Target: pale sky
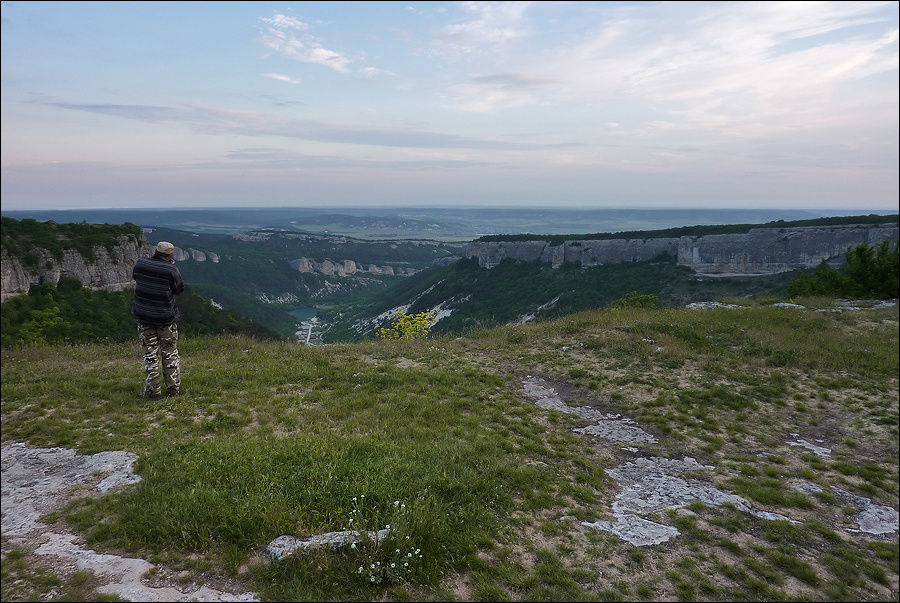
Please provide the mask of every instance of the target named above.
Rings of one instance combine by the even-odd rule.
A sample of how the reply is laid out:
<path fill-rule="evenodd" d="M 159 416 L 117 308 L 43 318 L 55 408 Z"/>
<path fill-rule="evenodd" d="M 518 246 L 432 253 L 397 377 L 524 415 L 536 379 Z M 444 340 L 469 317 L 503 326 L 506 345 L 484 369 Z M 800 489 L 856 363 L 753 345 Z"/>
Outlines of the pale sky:
<path fill-rule="evenodd" d="M 898 2 L 546 2 L 2 2 L 2 209 L 222 206 L 521 205 L 619 207 L 861 208 L 898 209 Z"/>

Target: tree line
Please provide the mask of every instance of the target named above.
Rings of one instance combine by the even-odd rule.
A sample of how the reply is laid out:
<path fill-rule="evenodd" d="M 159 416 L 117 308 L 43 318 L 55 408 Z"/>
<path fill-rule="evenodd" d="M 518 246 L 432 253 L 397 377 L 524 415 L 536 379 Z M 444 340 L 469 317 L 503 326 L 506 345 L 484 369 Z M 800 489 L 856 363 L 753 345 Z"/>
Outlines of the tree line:
<path fill-rule="evenodd" d="M 0 344 L 3 348 L 38 343 L 85 343 L 105 341 L 125 341 L 136 338 L 136 323 L 130 312 L 134 292 L 116 292 L 94 291 L 81 285 L 79 280 L 63 277 L 56 286 L 46 283 L 31 288 L 28 294 L 13 298 L 4 303 L 0 320 Z M 188 336 L 227 333 L 241 333 L 264 339 L 282 339 L 279 334 L 241 316 L 216 308 L 208 301 L 186 288 L 185 292 L 178 296 L 177 301 L 181 316 L 179 326 L 181 333 Z"/>

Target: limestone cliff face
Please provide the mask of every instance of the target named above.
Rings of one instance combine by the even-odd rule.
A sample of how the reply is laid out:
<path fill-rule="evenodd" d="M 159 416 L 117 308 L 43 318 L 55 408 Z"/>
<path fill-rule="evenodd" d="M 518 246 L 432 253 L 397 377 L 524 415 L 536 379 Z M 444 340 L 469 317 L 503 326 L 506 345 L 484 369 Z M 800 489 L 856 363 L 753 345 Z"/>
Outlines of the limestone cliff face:
<path fill-rule="evenodd" d="M 138 239 L 124 235 L 119 237 L 111 252 L 106 247 L 98 246 L 94 248 L 94 260 L 89 262 L 75 249 L 66 249 L 60 261 L 45 249 L 39 248 L 35 249 L 38 259 L 35 265 L 26 265 L 20 258 L 10 255 L 4 247 L 0 253 L 0 277 L 2 277 L 2 301 L 18 295 L 26 294 L 31 286 L 47 282 L 55 285 L 63 275 L 79 280 L 83 286 L 96 290 L 117 291 L 133 288 L 134 284 L 130 273 L 137 258 L 152 256 L 153 248 L 143 235 Z"/>
<path fill-rule="evenodd" d="M 707 275 L 740 275 L 769 274 L 817 266 L 823 259 L 840 264 L 848 248 L 863 243 L 877 244 L 886 240 L 896 245 L 898 241 L 898 228 L 896 224 L 874 225 L 851 225 L 778 228 L 756 228 L 742 234 L 731 234 L 640 239 L 572 240 L 555 246 L 545 241 L 478 241 L 468 244 L 464 252 L 465 258 L 477 258 L 480 266 L 491 269 L 507 258 L 517 261 L 540 261 L 558 267 L 565 263 L 575 263 L 585 268 L 608 264 L 651 260 L 664 253 L 677 258 L 677 263 Z"/>
<path fill-rule="evenodd" d="M 719 235 L 709 235 L 698 237 L 681 237 L 678 250 L 678 263 L 705 274 L 768 274 L 815 267 L 824 259 L 838 264 L 843 263 L 846 252 L 849 247 L 865 243 L 876 245 L 886 240 L 896 245 L 898 241 L 898 225 L 855 225 L 819 227 L 776 228 L 754 229 L 745 234 Z"/>
<path fill-rule="evenodd" d="M 210 251 L 198 250 L 193 248 L 183 249 L 176 246 L 173 255 L 173 256 L 176 261 L 184 261 L 191 260 L 200 262 L 209 261 L 217 264 L 220 260 L 219 255 Z"/>
<path fill-rule="evenodd" d="M 334 261 L 326 259 L 321 262 L 314 261 L 308 258 L 298 258 L 288 262 L 292 269 L 305 273 L 318 273 L 323 275 L 344 277 L 364 273 L 392 276 L 399 274 L 406 275 L 416 273 L 414 269 L 405 269 L 395 273 L 394 268 L 390 266 L 378 266 L 373 264 L 367 265 L 360 264 L 352 260 Z"/>

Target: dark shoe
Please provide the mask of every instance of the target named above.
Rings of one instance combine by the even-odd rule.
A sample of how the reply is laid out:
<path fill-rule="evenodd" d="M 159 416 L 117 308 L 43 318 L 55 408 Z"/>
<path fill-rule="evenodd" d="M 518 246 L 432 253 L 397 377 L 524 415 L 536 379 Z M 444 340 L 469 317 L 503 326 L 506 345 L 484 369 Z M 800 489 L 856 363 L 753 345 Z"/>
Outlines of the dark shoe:
<path fill-rule="evenodd" d="M 180 395 L 180 389 L 176 388 L 167 388 L 166 392 L 166 396 L 174 397 Z"/>
<path fill-rule="evenodd" d="M 138 397 L 144 399 L 158 399 L 162 398 L 162 394 L 160 393 L 146 392 L 141 392 Z"/>

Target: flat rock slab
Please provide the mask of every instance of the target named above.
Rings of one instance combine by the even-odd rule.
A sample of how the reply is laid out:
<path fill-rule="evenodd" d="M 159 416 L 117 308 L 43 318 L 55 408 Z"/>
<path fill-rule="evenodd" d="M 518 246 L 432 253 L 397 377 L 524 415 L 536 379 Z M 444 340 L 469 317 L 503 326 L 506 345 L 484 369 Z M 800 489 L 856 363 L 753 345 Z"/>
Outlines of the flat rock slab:
<path fill-rule="evenodd" d="M 680 532 L 674 527 L 646 520 L 635 515 L 624 513 L 614 513 L 615 521 L 582 522 L 583 526 L 613 533 L 621 539 L 636 546 L 646 546 L 662 544 L 678 536 Z"/>
<path fill-rule="evenodd" d="M 180 588 L 151 586 L 142 582 L 142 576 L 155 566 L 144 560 L 100 553 L 76 544 L 77 535 L 55 531 L 40 521 L 40 517 L 63 506 L 70 488 L 77 486 L 92 487 L 101 492 L 140 482 L 141 478 L 133 473 L 133 465 L 138 456 L 130 452 L 110 451 L 85 456 L 74 450 L 59 448 L 32 448 L 20 442 L 2 447 L 2 532 L 4 536 L 41 543 L 34 552 L 40 556 L 52 557 L 94 573 L 101 583 L 97 592 L 116 596 L 125 600 L 154 602 L 161 601 L 259 601 L 254 593 L 233 594 L 197 585 Z"/>
<path fill-rule="evenodd" d="M 897 532 L 900 527 L 900 512 L 888 506 L 873 504 L 869 498 L 859 496 L 838 488 L 832 487 L 835 494 L 859 507 L 860 513 L 856 519 L 859 531 L 877 535 Z"/>
<path fill-rule="evenodd" d="M 697 310 L 710 309 L 740 309 L 742 306 L 732 304 L 728 304 L 712 301 L 706 301 L 704 302 L 696 302 L 685 305 L 687 309 Z"/>
<path fill-rule="evenodd" d="M 639 459 L 626 463 L 607 472 L 622 488 L 613 504 L 614 521 L 582 522 L 584 526 L 607 531 L 636 546 L 659 544 L 680 535 L 676 528 L 643 519 L 638 516 L 659 511 L 677 509 L 696 502 L 714 506 L 730 504 L 741 511 L 763 519 L 792 521 L 783 515 L 757 510 L 744 498 L 720 490 L 711 484 L 698 480 L 679 477 L 678 473 L 715 468 L 699 463 L 689 456 L 681 460 L 653 457 Z"/>
<path fill-rule="evenodd" d="M 298 551 L 308 551 L 324 547 L 337 548 L 360 542 L 367 538 L 376 542 L 381 540 L 389 534 L 389 528 L 376 531 L 369 531 L 364 534 L 358 531 L 336 531 L 314 536 L 304 540 L 288 535 L 282 535 L 270 542 L 264 550 L 271 559 L 280 560 Z"/>
<path fill-rule="evenodd" d="M 657 439 L 651 434 L 638 427 L 633 420 L 618 414 L 603 413 L 589 406 L 574 407 L 566 404 L 553 388 L 541 379 L 529 376 L 522 381 L 524 393 L 530 399 L 539 407 L 579 417 L 586 420 L 595 422 L 594 424 L 574 429 L 575 432 L 593 436 L 616 442 L 639 443 L 656 443 Z"/>
<path fill-rule="evenodd" d="M 644 443 L 656 443 L 656 438 L 639 427 L 627 424 L 622 420 L 604 420 L 595 424 L 580 428 L 574 428 L 574 432 L 598 437 L 615 442 Z"/>
<path fill-rule="evenodd" d="M 31 448 L 21 442 L 2 447 L 2 533 L 11 536 L 24 535 L 42 525 L 38 520 L 40 516 L 57 508 L 61 503 L 67 489 L 77 485 L 88 485 L 97 481 L 97 476 L 103 474 L 107 476 L 95 486 L 98 491 L 105 492 L 109 489 L 139 482 L 141 478 L 133 473 L 132 468 L 138 457 L 133 453 L 121 451 L 102 452 L 92 455 L 81 455 L 74 450 L 59 448 Z"/>
<path fill-rule="evenodd" d="M 831 449 L 813 444 L 804 439 L 798 439 L 786 442 L 788 445 L 794 447 L 802 447 L 808 449 L 816 455 L 823 458 L 829 458 L 831 455 Z M 799 434 L 790 434 L 796 438 Z"/>
<path fill-rule="evenodd" d="M 102 554 L 89 549 L 85 549 L 74 543 L 76 536 L 72 534 L 49 533 L 49 539 L 34 552 L 38 555 L 50 555 L 75 562 L 79 569 L 86 569 L 91 571 L 106 584 L 98 588 L 99 592 L 116 596 L 125 600 L 151 602 L 173 601 L 182 602 L 254 602 L 259 600 L 254 593 L 233 594 L 212 589 L 205 586 L 195 586 L 187 592 L 171 587 L 153 587 L 141 582 L 143 575 L 155 566 L 142 559 L 120 557 L 116 555 Z"/>

